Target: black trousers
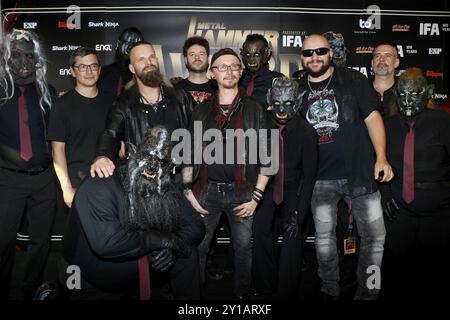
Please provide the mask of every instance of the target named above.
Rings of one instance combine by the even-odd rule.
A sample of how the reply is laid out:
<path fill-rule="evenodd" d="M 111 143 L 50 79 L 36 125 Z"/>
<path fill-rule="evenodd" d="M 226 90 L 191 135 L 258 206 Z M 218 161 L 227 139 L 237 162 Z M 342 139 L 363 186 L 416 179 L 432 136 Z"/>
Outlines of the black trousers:
<path fill-rule="evenodd" d="M 16 236 L 24 213 L 26 212 L 30 242 L 27 249 L 27 258 L 23 286 L 25 298 L 31 298 L 35 291 L 42 282 L 49 249 L 51 228 L 53 223 L 55 213 L 56 183 L 56 176 L 52 165 L 46 171 L 36 175 L 30 175 L 14 172 L 4 169 L 0 169 L 0 299 L 7 299 L 10 285 L 12 268 L 14 263 Z"/>
<path fill-rule="evenodd" d="M 296 189 L 284 189 L 284 201 L 278 206 L 272 201 L 273 195 L 273 186 L 271 183 L 265 193 L 264 198 L 254 217 L 253 228 L 253 253 L 252 276 L 254 290 L 259 293 L 264 294 L 274 294 L 273 298 L 288 299 L 297 297 L 299 287 L 301 279 L 301 266 L 304 238 L 303 223 L 306 213 L 301 213 L 300 219 L 301 225 L 299 236 L 295 239 L 288 239 L 284 238 L 281 247 L 281 251 L 277 260 L 276 247 L 277 232 L 274 227 L 275 213 L 278 208 L 281 215 L 278 220 L 282 227 L 291 213 L 295 210 L 298 199 L 296 195 Z"/>
<path fill-rule="evenodd" d="M 396 220 L 392 221 L 385 220 L 387 234 L 384 253 L 382 287 L 388 297 L 395 299 L 441 299 L 448 297 L 450 288 L 450 223 L 449 208 L 439 213 L 443 214 L 447 213 L 447 216 L 438 216 L 439 212 L 425 216 L 412 215 L 403 211 L 398 214 Z"/>
<path fill-rule="evenodd" d="M 196 247 L 192 247 L 191 254 L 187 257 L 179 257 L 168 271 L 174 299 L 179 300 L 200 300 L 201 296 L 201 289 L 198 252 Z M 119 288 L 116 290 L 106 290 L 94 286 L 81 276 L 80 289 L 75 289 L 69 290 L 66 285 L 67 280 L 69 275 L 66 271 L 69 265 L 65 259 L 60 257 L 58 263 L 58 274 L 60 293 L 62 298 L 70 300 L 116 300 L 129 299 L 134 297 L 138 297 L 138 281 L 130 284 L 128 288 Z M 150 276 L 157 271 L 150 269 Z M 138 269 L 136 262 L 136 273 Z"/>

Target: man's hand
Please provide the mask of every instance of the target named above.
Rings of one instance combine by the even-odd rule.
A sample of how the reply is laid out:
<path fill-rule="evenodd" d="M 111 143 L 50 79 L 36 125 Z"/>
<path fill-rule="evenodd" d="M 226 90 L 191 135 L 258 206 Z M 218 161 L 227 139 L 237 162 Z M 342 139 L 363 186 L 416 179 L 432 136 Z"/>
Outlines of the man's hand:
<path fill-rule="evenodd" d="M 90 171 L 91 177 L 95 177 L 96 174 L 101 178 L 105 177 L 106 178 L 112 175 L 114 171 L 115 167 L 114 163 L 108 158 L 104 156 L 102 156 L 97 158 L 91 166 Z"/>
<path fill-rule="evenodd" d="M 298 221 L 298 213 L 295 209 L 289 216 L 286 222 L 283 227 L 283 229 L 284 237 L 288 239 L 297 239 L 299 234 L 300 227 Z"/>
<path fill-rule="evenodd" d="M 63 196 L 64 202 L 68 208 L 71 208 L 72 206 L 73 199 L 76 191 L 77 190 L 72 187 L 68 187 L 63 190 Z"/>
<path fill-rule="evenodd" d="M 244 203 L 232 209 L 235 213 L 235 215 L 241 218 L 244 218 L 252 216 L 254 213 L 258 204 L 255 200 L 252 199 L 251 201 Z"/>
<path fill-rule="evenodd" d="M 377 160 L 375 164 L 374 175 L 374 179 L 380 182 L 389 182 L 394 176 L 393 171 L 391 165 L 386 161 L 388 160 Z"/>
<path fill-rule="evenodd" d="M 175 255 L 172 249 L 168 248 L 165 248 L 160 250 L 156 250 L 151 253 L 151 267 L 160 272 L 166 272 L 174 263 L 176 259 Z"/>
<path fill-rule="evenodd" d="M 208 214 L 208 211 L 203 208 L 197 200 L 191 189 L 185 189 L 184 192 L 184 194 L 186 198 L 190 203 L 193 208 L 201 215 L 204 216 L 202 215 Z"/>
<path fill-rule="evenodd" d="M 396 220 L 398 211 L 399 211 L 399 208 L 394 198 L 388 198 L 386 199 L 382 198 L 381 201 L 382 206 L 384 215 L 389 221 L 393 221 Z"/>
<path fill-rule="evenodd" d="M 190 255 L 191 250 L 189 245 L 185 243 L 185 241 L 180 237 L 172 233 L 170 234 L 161 234 L 161 239 L 163 248 L 168 248 L 172 249 L 175 256 L 182 256 L 186 257 Z"/>

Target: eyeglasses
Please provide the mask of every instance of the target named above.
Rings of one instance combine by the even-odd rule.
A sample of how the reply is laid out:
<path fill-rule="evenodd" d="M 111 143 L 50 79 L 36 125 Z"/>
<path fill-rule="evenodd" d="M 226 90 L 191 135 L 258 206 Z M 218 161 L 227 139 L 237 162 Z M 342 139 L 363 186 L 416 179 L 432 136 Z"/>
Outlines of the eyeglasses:
<path fill-rule="evenodd" d="M 216 66 L 212 66 L 211 69 L 217 68 L 216 69 L 220 72 L 224 72 L 228 70 L 229 67 L 232 71 L 237 71 L 241 70 L 242 66 L 239 64 L 232 64 L 230 65 L 223 64 Z"/>
<path fill-rule="evenodd" d="M 329 48 L 323 47 L 322 48 L 310 49 L 303 50 L 301 53 L 301 55 L 305 57 L 309 57 L 313 56 L 313 53 L 315 53 L 320 56 L 327 54 L 330 50 Z"/>
<path fill-rule="evenodd" d="M 94 63 L 89 65 L 81 64 L 77 66 L 74 65 L 73 67 L 78 69 L 81 72 L 86 72 L 88 68 L 92 71 L 98 71 L 99 69 L 99 64 Z"/>

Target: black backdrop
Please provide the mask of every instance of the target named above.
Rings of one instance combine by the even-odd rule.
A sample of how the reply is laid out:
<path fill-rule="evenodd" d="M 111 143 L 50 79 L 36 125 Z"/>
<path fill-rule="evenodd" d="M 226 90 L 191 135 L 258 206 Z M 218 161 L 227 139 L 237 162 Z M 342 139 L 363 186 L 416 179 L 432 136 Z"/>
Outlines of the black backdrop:
<path fill-rule="evenodd" d="M 371 52 L 375 44 L 381 41 L 391 41 L 397 44 L 401 58 L 400 71 L 413 66 L 422 67 L 429 81 L 435 84 L 435 99 L 438 104 L 448 104 L 449 84 L 449 62 L 450 10 L 449 1 L 423 1 L 419 3 L 412 1 L 345 1 L 345 5 L 335 1 L 169 1 L 119 1 L 77 0 L 77 7 L 68 7 L 73 2 L 65 1 L 1 1 L 4 32 L 13 28 L 23 28 L 35 31 L 42 38 L 49 65 L 48 78 L 58 91 L 64 91 L 72 87 L 72 80 L 68 72 L 68 55 L 77 45 L 89 46 L 98 50 L 103 64 L 111 63 L 114 59 L 116 39 L 122 30 L 131 26 L 139 28 L 147 40 L 153 43 L 157 51 L 162 72 L 169 76 L 184 76 L 186 72 L 182 57 L 182 44 L 187 37 L 195 34 L 204 36 L 210 41 L 212 54 L 220 47 L 231 47 L 238 50 L 248 33 L 263 33 L 273 47 L 273 57 L 270 62 L 271 67 L 287 75 L 292 75 L 299 67 L 299 48 L 308 34 L 334 30 L 343 33 L 348 51 L 348 66 L 354 68 L 367 75 L 371 73 L 370 66 Z M 60 230 L 63 222 L 57 222 L 56 230 Z"/>
<path fill-rule="evenodd" d="M 371 73 L 370 66 L 371 52 L 375 44 L 383 40 L 391 41 L 397 44 L 401 55 L 401 70 L 413 66 L 421 67 L 431 82 L 436 84 L 435 97 L 438 103 L 444 103 L 449 93 L 448 76 L 449 69 L 448 46 L 450 31 L 450 20 L 449 1 L 395 1 L 395 5 L 387 1 L 345 1 L 345 5 L 334 1 L 118 1 L 79 0 L 76 7 L 68 8 L 73 2 L 65 1 L 2 1 L 2 10 L 5 30 L 15 27 L 34 30 L 42 38 L 49 63 L 49 81 L 60 91 L 65 91 L 73 85 L 68 72 L 68 52 L 79 45 L 90 46 L 99 50 L 103 65 L 114 61 L 115 44 L 117 37 L 123 29 L 134 25 L 142 31 L 146 39 L 156 46 L 162 72 L 169 76 L 183 76 L 186 72 L 182 57 L 181 47 L 186 37 L 196 34 L 205 36 L 210 42 L 213 54 L 218 48 L 227 46 L 238 50 L 247 34 L 256 32 L 264 34 L 271 44 L 274 52 L 270 66 L 289 76 L 299 68 L 299 47 L 308 34 L 335 30 L 343 34 L 349 51 L 348 65 L 367 75 Z"/>

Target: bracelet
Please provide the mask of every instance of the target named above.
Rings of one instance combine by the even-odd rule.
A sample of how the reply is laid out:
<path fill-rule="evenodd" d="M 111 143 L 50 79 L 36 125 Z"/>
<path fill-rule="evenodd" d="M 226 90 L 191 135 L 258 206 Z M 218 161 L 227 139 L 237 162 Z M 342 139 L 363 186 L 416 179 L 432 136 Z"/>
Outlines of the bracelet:
<path fill-rule="evenodd" d="M 262 197 L 264 194 L 264 192 L 260 189 L 256 187 L 255 187 L 253 191 L 254 192 L 259 193 Z"/>
<path fill-rule="evenodd" d="M 262 199 L 263 198 L 258 198 L 254 196 L 256 195 L 252 194 L 252 198 L 258 205 L 259 203 Z"/>
<path fill-rule="evenodd" d="M 258 193 L 254 191 L 252 193 L 252 199 L 256 201 L 255 202 L 259 203 L 263 198 L 263 196 Z"/>

